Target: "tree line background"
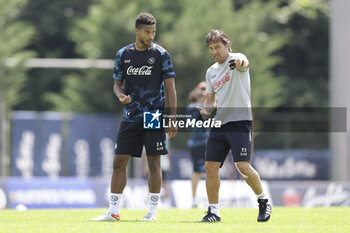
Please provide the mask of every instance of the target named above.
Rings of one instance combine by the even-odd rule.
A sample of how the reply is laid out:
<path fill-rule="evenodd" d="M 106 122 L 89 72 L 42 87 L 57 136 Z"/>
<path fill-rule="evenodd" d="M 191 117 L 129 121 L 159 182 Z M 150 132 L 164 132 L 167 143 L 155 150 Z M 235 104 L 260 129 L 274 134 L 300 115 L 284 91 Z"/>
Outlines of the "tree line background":
<path fill-rule="evenodd" d="M 186 108 L 188 92 L 199 82 L 205 79 L 205 71 L 213 62 L 205 45 L 205 37 L 211 28 L 223 29 L 231 39 L 233 51 L 245 53 L 250 62 L 252 93 L 252 103 L 254 107 L 273 109 L 288 107 L 328 107 L 329 39 L 329 2 L 325 0 L 205 0 L 198 1 L 178 0 L 63 0 L 57 1 L 35 0 L 0 0 L 0 94 L 6 103 L 8 114 L 15 110 L 54 111 L 64 111 L 94 113 L 118 113 L 123 110 L 112 91 L 113 82 L 112 70 L 42 69 L 29 69 L 23 66 L 24 60 L 29 57 L 46 58 L 89 58 L 114 59 L 116 51 L 120 48 L 135 41 L 134 23 L 137 15 L 141 12 L 150 12 L 157 18 L 157 33 L 155 42 L 166 48 L 172 57 L 176 74 L 176 83 L 178 98 L 178 106 Z M 302 147 L 307 140 L 309 147 L 324 148 L 328 146 L 327 135 L 322 135 L 316 143 L 313 134 L 307 135 L 300 141 L 298 135 L 289 134 L 289 147 Z M 275 147 L 286 147 L 279 134 L 268 135 Z M 264 148 L 266 135 L 256 134 L 256 146 Z M 17 62 L 12 68 L 5 64 L 8 58 L 16 58 Z"/>

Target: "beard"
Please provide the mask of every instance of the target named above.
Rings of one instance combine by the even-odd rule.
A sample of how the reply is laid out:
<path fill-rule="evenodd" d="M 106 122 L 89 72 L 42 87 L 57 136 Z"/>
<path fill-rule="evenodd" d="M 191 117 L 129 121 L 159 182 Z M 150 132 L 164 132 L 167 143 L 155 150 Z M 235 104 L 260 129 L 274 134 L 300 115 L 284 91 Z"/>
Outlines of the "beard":
<path fill-rule="evenodd" d="M 152 41 L 151 42 L 147 42 L 144 40 L 140 39 L 140 41 L 143 45 L 147 47 L 151 45 Z M 150 44 L 147 44 L 148 43 Z"/>

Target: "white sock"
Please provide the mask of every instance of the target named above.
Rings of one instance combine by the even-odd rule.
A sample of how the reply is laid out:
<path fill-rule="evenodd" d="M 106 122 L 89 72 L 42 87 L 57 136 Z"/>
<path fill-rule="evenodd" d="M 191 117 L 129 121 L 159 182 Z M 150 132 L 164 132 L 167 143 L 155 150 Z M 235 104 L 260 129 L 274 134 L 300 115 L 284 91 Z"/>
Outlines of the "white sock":
<path fill-rule="evenodd" d="M 265 199 L 265 195 L 264 192 L 258 195 L 256 195 L 257 197 L 257 199 Z"/>
<path fill-rule="evenodd" d="M 149 206 L 148 213 L 151 213 L 155 215 L 157 214 L 157 206 L 159 202 L 160 198 L 160 193 L 149 193 Z"/>
<path fill-rule="evenodd" d="M 209 204 L 210 210 L 211 208 L 211 213 L 212 213 L 220 217 L 219 208 L 219 204 Z"/>
<path fill-rule="evenodd" d="M 110 197 L 109 212 L 113 214 L 119 214 L 119 207 L 122 196 L 122 194 L 114 193 L 110 193 Z"/>
<path fill-rule="evenodd" d="M 192 201 L 192 205 L 197 205 L 197 198 L 195 197 L 193 197 Z"/>

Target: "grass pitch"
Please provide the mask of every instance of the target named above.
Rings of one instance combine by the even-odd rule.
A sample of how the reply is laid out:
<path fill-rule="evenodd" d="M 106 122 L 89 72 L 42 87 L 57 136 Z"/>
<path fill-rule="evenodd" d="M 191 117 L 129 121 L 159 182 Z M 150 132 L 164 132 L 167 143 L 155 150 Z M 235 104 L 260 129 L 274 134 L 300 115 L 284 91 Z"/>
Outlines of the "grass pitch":
<path fill-rule="evenodd" d="M 98 216 L 103 213 L 107 209 L 72 209 L 38 210 L 17 211 L 15 210 L 0 210 L 0 232 L 3 233 L 33 232 L 38 233 L 61 233 L 72 232 L 83 233 L 87 232 L 102 233 L 106 233 L 111 232 L 116 233 L 125 232 L 129 233 L 138 232 L 149 232 L 156 233 L 164 232 L 168 233 L 173 232 L 179 233 L 216 232 L 270 232 L 286 233 L 305 232 L 350 232 L 350 208 L 335 207 L 333 208 L 295 208 L 275 207 L 272 212 L 272 216 L 269 222 L 259 224 L 256 220 L 258 210 L 249 208 L 224 209 L 220 209 L 222 220 L 220 223 L 201 223 L 199 222 L 204 215 L 205 210 L 201 209 L 179 210 L 181 209 L 167 209 L 158 211 L 158 221 L 154 222 L 141 222 L 140 220 L 145 214 L 146 210 L 133 210 L 121 209 L 121 222 L 93 222 L 89 221 L 90 218 Z"/>

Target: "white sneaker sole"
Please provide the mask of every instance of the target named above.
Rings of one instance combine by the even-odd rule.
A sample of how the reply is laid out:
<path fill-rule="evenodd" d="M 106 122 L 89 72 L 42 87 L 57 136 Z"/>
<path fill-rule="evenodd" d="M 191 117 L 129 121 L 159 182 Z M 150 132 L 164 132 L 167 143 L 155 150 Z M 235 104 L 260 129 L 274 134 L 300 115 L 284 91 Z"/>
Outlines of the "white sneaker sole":
<path fill-rule="evenodd" d="M 155 217 L 151 217 L 153 218 L 144 218 L 140 221 L 149 222 L 155 221 L 158 219 Z"/>

